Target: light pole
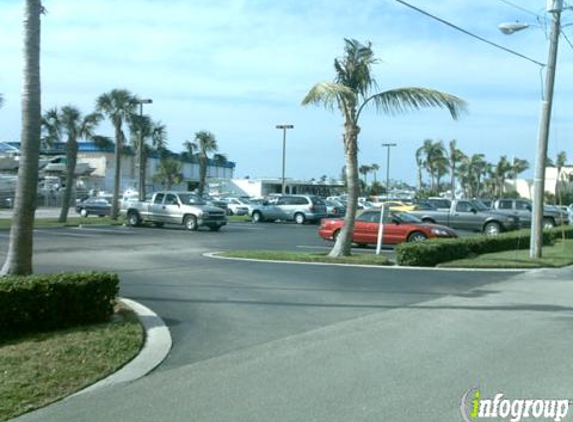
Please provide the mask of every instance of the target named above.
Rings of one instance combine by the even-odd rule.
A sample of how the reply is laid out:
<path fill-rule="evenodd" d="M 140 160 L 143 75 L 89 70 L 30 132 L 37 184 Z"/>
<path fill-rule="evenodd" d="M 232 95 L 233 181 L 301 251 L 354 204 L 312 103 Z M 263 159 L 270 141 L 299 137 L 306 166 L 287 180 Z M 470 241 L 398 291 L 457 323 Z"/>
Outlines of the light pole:
<path fill-rule="evenodd" d="M 146 193 L 145 190 L 145 176 L 146 164 L 144 158 L 144 152 L 143 129 L 143 104 L 150 104 L 154 101 L 151 99 L 138 99 L 137 101 L 139 105 L 139 115 L 140 119 L 139 134 L 139 149 L 138 153 L 139 173 L 139 180 L 138 193 L 139 201 L 144 201 Z"/>
<path fill-rule="evenodd" d="M 284 124 L 282 125 L 276 125 L 276 129 L 282 129 L 283 131 L 283 140 L 282 161 L 282 189 L 281 191 L 284 196 L 285 193 L 285 171 L 286 149 L 286 133 L 287 129 L 292 129 L 295 127 L 292 125 L 288 125 Z"/>
<path fill-rule="evenodd" d="M 387 154 L 386 175 L 386 191 L 387 191 L 386 195 L 389 200 L 389 190 L 390 192 L 389 185 L 390 165 L 390 149 L 391 147 L 395 147 L 398 145 L 395 143 L 383 143 L 382 146 L 387 148 Z"/>
<path fill-rule="evenodd" d="M 542 232 L 543 228 L 544 195 L 545 183 L 545 171 L 552 106 L 555 80 L 556 64 L 560 31 L 560 20 L 563 7 L 563 0 L 548 0 L 547 5 L 547 12 L 553 15 L 551 30 L 550 41 L 546 75 L 544 95 L 541 104 L 541 113 L 540 118 L 534 180 L 534 190 L 530 244 L 530 258 L 541 258 L 542 254 L 543 238 Z M 520 23 L 516 23 L 513 27 L 511 24 L 504 24 L 500 25 L 500 30 L 507 35 L 529 27 L 529 25 Z"/>

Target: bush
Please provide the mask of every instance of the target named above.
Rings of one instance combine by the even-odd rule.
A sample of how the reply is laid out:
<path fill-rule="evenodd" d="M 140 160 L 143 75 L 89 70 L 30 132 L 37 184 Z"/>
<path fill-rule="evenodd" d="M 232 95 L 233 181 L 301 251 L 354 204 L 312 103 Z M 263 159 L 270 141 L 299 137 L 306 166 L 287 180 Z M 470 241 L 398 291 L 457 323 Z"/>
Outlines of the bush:
<path fill-rule="evenodd" d="M 526 249 L 530 247 L 530 229 L 503 233 L 496 236 L 477 235 L 453 239 L 436 239 L 419 243 L 402 243 L 396 248 L 397 264 L 411 266 L 435 266 L 440 263 L 458 259 L 463 259 L 470 256 L 511 250 Z M 552 245 L 556 239 L 561 237 L 562 229 L 558 227 L 543 232 L 543 245 Z M 567 238 L 573 238 L 573 227 L 567 227 L 565 230 Z"/>
<path fill-rule="evenodd" d="M 103 322 L 107 321 L 113 313 L 113 308 L 118 290 L 119 280 L 117 274 L 98 272 L 81 272 L 79 273 L 63 273 L 23 276 L 11 276 L 0 279 L 0 333 L 11 334 L 19 334 L 24 332 L 53 330 L 76 325 Z"/>

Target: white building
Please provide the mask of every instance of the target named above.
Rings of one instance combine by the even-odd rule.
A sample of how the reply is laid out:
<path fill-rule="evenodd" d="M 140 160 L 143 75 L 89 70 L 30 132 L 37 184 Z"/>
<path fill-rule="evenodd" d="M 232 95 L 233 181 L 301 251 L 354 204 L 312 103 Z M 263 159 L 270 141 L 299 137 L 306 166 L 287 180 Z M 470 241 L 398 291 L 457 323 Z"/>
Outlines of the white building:
<path fill-rule="evenodd" d="M 221 194 L 227 196 L 263 197 L 273 194 L 280 194 L 282 191 L 282 179 L 278 178 L 272 178 L 254 179 L 245 178 L 241 179 L 233 179 L 227 180 L 221 187 Z M 337 181 L 296 180 L 290 179 L 285 179 L 285 194 L 311 194 L 325 197 L 345 192 L 344 183 Z"/>

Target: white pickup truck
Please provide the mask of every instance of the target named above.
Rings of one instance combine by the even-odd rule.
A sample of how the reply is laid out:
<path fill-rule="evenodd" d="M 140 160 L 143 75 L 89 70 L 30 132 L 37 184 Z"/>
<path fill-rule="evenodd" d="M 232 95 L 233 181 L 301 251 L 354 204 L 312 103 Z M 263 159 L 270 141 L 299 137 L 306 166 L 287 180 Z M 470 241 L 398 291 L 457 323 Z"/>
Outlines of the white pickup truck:
<path fill-rule="evenodd" d="M 196 230 L 200 227 L 207 227 L 212 231 L 218 231 L 223 226 L 227 224 L 227 219 L 224 211 L 220 208 L 207 204 L 202 198 L 195 194 L 188 192 L 166 191 L 155 193 L 150 201 L 128 201 L 122 206 L 121 213 L 127 217 L 128 224 L 131 226 L 137 226 L 144 222 L 151 222 L 157 226 L 162 226 L 166 223 L 183 225 L 189 230 Z"/>

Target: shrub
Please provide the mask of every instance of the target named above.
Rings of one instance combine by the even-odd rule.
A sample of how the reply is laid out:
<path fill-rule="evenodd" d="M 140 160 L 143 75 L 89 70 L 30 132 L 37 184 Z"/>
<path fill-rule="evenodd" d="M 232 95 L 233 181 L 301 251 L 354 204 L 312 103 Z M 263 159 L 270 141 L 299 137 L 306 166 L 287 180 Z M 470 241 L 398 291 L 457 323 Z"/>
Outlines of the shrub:
<path fill-rule="evenodd" d="M 113 313 L 113 307 L 118 290 L 119 280 L 117 274 L 98 272 L 81 272 L 79 273 L 63 273 L 22 276 L 11 276 L 0 279 L 0 333 L 19 334 L 23 332 L 52 330 L 77 325 L 108 321 Z"/>
<path fill-rule="evenodd" d="M 496 236 L 488 236 L 478 235 L 452 239 L 438 239 L 417 243 L 402 243 L 396 248 L 397 264 L 411 266 L 435 266 L 440 263 L 458 259 L 463 259 L 471 256 L 510 250 L 525 249 L 530 248 L 530 229 L 503 233 Z M 543 232 L 543 245 L 553 244 L 556 238 L 561 237 L 562 229 L 559 227 Z M 565 231 L 566 237 L 573 238 L 573 227 L 568 227 Z"/>

